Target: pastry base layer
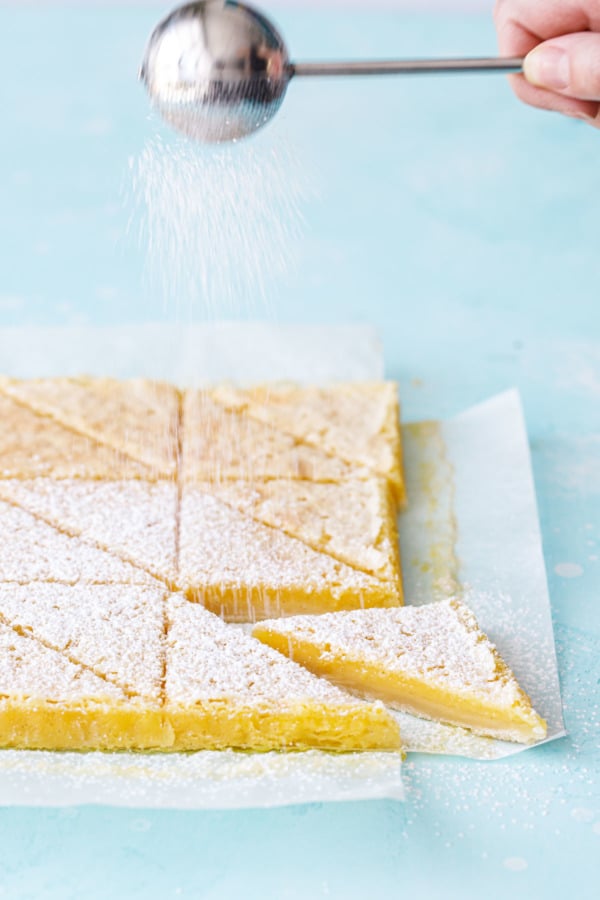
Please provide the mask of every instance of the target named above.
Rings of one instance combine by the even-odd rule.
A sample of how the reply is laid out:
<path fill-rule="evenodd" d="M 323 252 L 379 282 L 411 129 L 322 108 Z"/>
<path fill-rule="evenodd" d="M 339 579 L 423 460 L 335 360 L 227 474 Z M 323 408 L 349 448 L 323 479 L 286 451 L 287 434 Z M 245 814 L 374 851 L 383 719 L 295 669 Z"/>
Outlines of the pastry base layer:
<path fill-rule="evenodd" d="M 29 699 L 22 701 L 11 698 L 0 702 L 0 747 L 7 748 L 57 750 L 158 750 L 173 749 L 173 731 L 160 708 L 141 707 L 138 703 L 121 707 L 100 703 L 87 703 L 67 704 Z"/>
<path fill-rule="evenodd" d="M 400 750 L 400 735 L 398 726 L 381 707 L 341 707 L 334 709 L 316 705 L 300 705 L 281 711 L 239 706 L 221 701 L 212 703 L 205 703 L 196 707 L 167 708 L 166 713 L 174 732 L 174 749 L 191 750 L 200 748 L 217 750 L 226 748 L 249 749 L 255 751 L 281 749 L 293 750 L 318 749 L 333 751 L 376 750 Z"/>
<path fill-rule="evenodd" d="M 307 706 L 280 712 L 240 707 L 223 702 L 209 703 L 196 707 L 178 707 L 160 709 L 114 708 L 107 705 L 65 705 L 48 702 L 5 700 L 0 706 L 0 746 L 4 748 L 56 750 L 132 750 L 179 751 L 216 750 L 230 748 L 257 751 L 293 749 L 320 749 L 334 751 L 375 750 L 400 750 L 399 730 L 382 709 L 367 707 L 359 710 L 354 706 L 337 710 Z"/>

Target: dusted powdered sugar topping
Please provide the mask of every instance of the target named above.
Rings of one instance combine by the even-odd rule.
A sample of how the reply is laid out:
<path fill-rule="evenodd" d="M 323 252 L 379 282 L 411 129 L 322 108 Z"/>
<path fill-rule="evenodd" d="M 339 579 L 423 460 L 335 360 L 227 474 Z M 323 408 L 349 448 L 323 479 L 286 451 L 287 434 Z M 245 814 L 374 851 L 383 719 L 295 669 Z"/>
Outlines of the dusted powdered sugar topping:
<path fill-rule="evenodd" d="M 312 675 L 295 663 L 246 634 L 239 628 L 226 624 L 199 605 L 191 603 L 177 595 L 171 595 L 167 602 L 168 621 L 166 687 L 167 702 L 187 704 L 210 701 L 228 700 L 240 705 L 282 707 L 301 702 L 332 704 L 356 707 L 364 704 L 326 682 Z"/>
<path fill-rule="evenodd" d="M 16 506 L 0 500 L 0 581 L 11 581 L 25 583 L 32 581 L 58 581 L 68 583 L 145 582 L 149 576 L 119 558 L 77 538 L 71 537 Z M 6 482 L 0 482 L 0 490 L 5 492 Z M 19 487 L 22 483 L 17 481 L 15 485 Z"/>
<path fill-rule="evenodd" d="M 158 471 L 167 474 L 175 474 L 179 401 L 177 390 L 170 385 L 144 379 L 118 380 L 107 378 L 91 378 L 87 377 L 67 378 L 60 377 L 23 380 L 7 379 L 2 386 L 6 392 L 39 413 L 49 417 L 80 435 L 84 435 L 125 454 L 149 467 L 148 474 Z"/>
<path fill-rule="evenodd" d="M 161 682 L 164 664 L 163 640 L 164 630 L 164 589 L 132 585 L 78 585 L 74 587 L 60 584 L 33 583 L 28 585 L 0 584 L 0 615 L 13 626 L 29 631 L 37 638 L 77 663 L 83 664 L 127 691 L 158 701 L 161 694 Z"/>
<path fill-rule="evenodd" d="M 317 551 L 327 554 L 353 567 L 386 581 L 399 582 L 400 574 L 397 533 L 387 485 L 383 480 L 374 478 L 367 480 L 349 480 L 340 484 L 285 480 L 275 480 L 253 483 L 234 481 L 202 485 L 202 489 L 213 494 L 245 515 L 249 515 L 302 541 Z"/>
<path fill-rule="evenodd" d="M 333 593 L 341 589 L 367 589 L 380 583 L 373 578 L 323 554 L 318 553 L 299 541 L 241 514 L 224 503 L 194 487 L 188 486 L 183 489 L 180 519 L 180 574 L 182 586 L 203 584 L 282 587 L 298 585 L 306 592 L 322 589 L 325 585 Z"/>
<path fill-rule="evenodd" d="M 245 391 L 227 386 L 215 389 L 214 396 L 226 406 L 244 411 L 266 423 L 337 456 L 355 465 L 364 465 L 387 475 L 398 463 L 397 455 L 400 445 L 396 386 L 392 382 L 340 384 L 329 387 L 285 385 L 266 385 Z"/>
<path fill-rule="evenodd" d="M 117 554 L 137 566 L 172 583 L 176 576 L 176 517 L 177 487 L 170 482 L 117 481 L 111 482 L 98 481 L 36 479 L 28 481 L 13 481 L 0 483 L 0 492 L 25 508 L 71 534 L 79 535 L 108 551 Z"/>
<path fill-rule="evenodd" d="M 460 601 L 453 599 L 424 605 L 385 609 L 373 609 L 325 614 L 321 616 L 299 616 L 262 622 L 261 629 L 289 636 L 319 646 L 324 657 L 341 657 L 347 662 L 364 662 L 385 668 L 389 672 L 412 676 L 435 685 L 441 685 L 458 694 L 481 693 L 501 706 L 510 706 L 521 699 L 523 695 L 513 675 L 501 661 L 494 646 L 480 630 L 474 616 Z"/>
<path fill-rule="evenodd" d="M 0 419 L 2 426 L 0 433 L 0 476 L 7 478 L 32 478 L 38 476 L 104 478 L 146 477 L 150 470 L 140 462 L 124 456 L 111 447 L 105 446 L 56 422 L 48 416 L 40 415 L 3 393 L 11 383 L 0 379 Z"/>
<path fill-rule="evenodd" d="M 353 473 L 353 468 L 340 459 L 325 452 L 321 448 L 304 445 L 292 436 L 247 415 L 228 410 L 201 391 L 187 391 L 184 401 L 183 414 L 182 469 L 185 480 L 200 480 L 285 478 L 336 481 L 350 477 Z"/>
<path fill-rule="evenodd" d="M 126 695 L 119 688 L 98 677 L 89 670 L 73 664 L 61 654 L 44 646 L 33 638 L 21 635 L 0 621 L 0 703 L 7 699 L 75 703 L 84 703 L 95 700 L 126 700 Z"/>

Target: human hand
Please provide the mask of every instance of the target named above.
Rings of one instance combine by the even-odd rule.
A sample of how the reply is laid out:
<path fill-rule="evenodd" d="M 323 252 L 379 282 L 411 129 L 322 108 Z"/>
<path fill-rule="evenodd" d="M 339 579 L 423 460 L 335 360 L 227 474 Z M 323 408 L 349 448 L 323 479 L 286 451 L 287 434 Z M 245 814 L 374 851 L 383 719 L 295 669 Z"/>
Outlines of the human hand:
<path fill-rule="evenodd" d="M 573 117 L 581 118 L 600 128 L 600 0 L 496 0 L 494 15 L 501 56 L 525 56 L 524 74 L 510 76 L 513 88 L 517 96 L 526 103 L 542 109 L 554 110 Z"/>

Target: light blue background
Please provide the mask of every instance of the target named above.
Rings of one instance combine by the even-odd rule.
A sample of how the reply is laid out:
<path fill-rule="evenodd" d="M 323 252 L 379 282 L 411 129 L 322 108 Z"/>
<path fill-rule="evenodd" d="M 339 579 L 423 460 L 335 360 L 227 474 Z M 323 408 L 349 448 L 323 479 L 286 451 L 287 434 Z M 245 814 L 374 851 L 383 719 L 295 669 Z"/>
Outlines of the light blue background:
<path fill-rule="evenodd" d="M 407 766 L 408 803 L 376 802 L 243 812 L 184 813 L 84 808 L 70 810 L 0 809 L 0 897 L 35 897 L 362 898 L 561 897 L 568 892 L 582 900 L 598 896 L 600 845 L 599 747 L 600 615 L 600 134 L 583 125 L 526 109 L 514 100 L 502 77 L 293 83 L 278 121 L 255 141 L 258 149 L 290 141 L 318 188 L 303 208 L 307 226 L 296 273 L 273 287 L 270 310 L 279 321 L 370 321 L 384 334 L 388 375 L 399 379 L 406 418 L 449 415 L 509 385 L 522 390 L 532 446 L 569 738 L 495 764 L 415 756 Z M 134 75 L 146 37 L 156 21 L 156 10 L 1 10 L 0 21 L 0 323 L 9 324 L 74 322 L 111 323 L 168 317 L 161 302 L 141 290 L 142 255 L 121 241 L 128 213 L 119 198 L 130 158 L 156 130 Z M 496 48 L 488 18 L 279 11 L 278 19 L 296 57 L 488 54 Z M 577 564 L 582 574 L 566 579 L 553 570 L 560 563 Z"/>

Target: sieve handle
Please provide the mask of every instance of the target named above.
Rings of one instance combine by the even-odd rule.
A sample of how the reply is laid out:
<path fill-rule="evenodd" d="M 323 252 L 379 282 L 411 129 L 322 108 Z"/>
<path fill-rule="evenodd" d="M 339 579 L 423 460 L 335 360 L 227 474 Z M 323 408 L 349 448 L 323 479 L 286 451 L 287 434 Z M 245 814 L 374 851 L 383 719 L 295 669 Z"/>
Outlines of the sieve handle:
<path fill-rule="evenodd" d="M 523 58 L 490 57 L 492 58 L 483 58 L 431 59 L 364 61 L 354 62 L 316 62 L 290 63 L 288 69 L 290 76 L 295 75 L 304 77 L 327 76 L 406 74 L 438 74 L 480 72 L 493 72 L 506 73 L 522 71 Z"/>

